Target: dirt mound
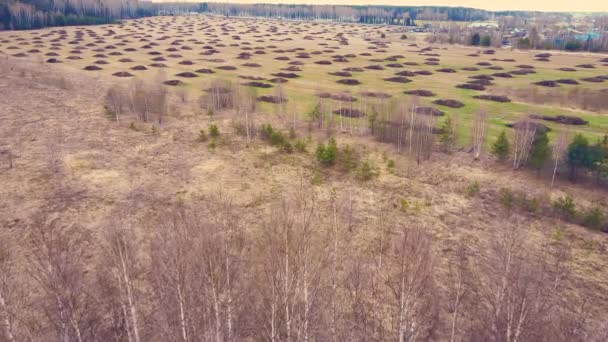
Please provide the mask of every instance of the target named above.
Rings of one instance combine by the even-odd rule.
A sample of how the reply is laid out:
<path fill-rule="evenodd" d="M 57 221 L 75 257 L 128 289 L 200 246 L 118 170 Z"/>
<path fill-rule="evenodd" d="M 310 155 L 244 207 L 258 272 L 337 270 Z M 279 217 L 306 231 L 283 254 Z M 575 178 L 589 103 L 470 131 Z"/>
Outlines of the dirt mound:
<path fill-rule="evenodd" d="M 167 80 L 162 83 L 169 86 L 177 86 L 184 85 L 185 83 L 179 80 Z"/>
<path fill-rule="evenodd" d="M 300 61 L 292 61 L 287 64 L 292 65 L 300 66 L 305 64 L 304 63 Z"/>
<path fill-rule="evenodd" d="M 163 57 L 157 57 L 150 60 L 160 62 L 163 61 L 168 61 Z"/>
<path fill-rule="evenodd" d="M 145 66 L 141 65 L 137 65 L 139 66 L 134 66 L 129 69 L 133 70 L 138 71 L 148 70 Z"/>
<path fill-rule="evenodd" d="M 510 123 L 505 125 L 506 127 L 515 128 L 526 128 L 526 127 L 531 130 L 535 130 L 537 132 L 546 132 L 550 131 L 550 128 L 545 125 L 541 123 L 525 120 L 520 120 L 522 121 L 517 121 L 513 123 Z"/>
<path fill-rule="evenodd" d="M 536 71 L 532 69 L 519 69 L 508 72 L 513 75 L 523 75 L 532 74 L 536 73 Z"/>
<path fill-rule="evenodd" d="M 339 108 L 341 109 L 334 110 L 333 113 L 339 115 L 346 117 L 355 118 L 362 117 L 366 114 L 365 113 L 361 111 L 356 109 L 346 108 Z"/>
<path fill-rule="evenodd" d="M 592 64 L 579 64 L 581 65 L 576 65 L 576 67 L 580 68 L 593 69 L 596 67 Z"/>
<path fill-rule="evenodd" d="M 518 65 L 515 67 L 522 69 L 534 69 L 535 67 L 531 65 L 521 64 L 523 65 Z"/>
<path fill-rule="evenodd" d="M 488 80 L 489 81 L 494 80 L 494 77 L 493 77 L 489 75 L 472 75 L 474 76 L 469 76 L 470 79 L 484 80 Z"/>
<path fill-rule="evenodd" d="M 513 78 L 513 75 L 509 73 L 495 73 L 493 74 L 492 75 L 492 76 L 502 78 Z"/>
<path fill-rule="evenodd" d="M 339 71 L 335 72 L 329 72 L 328 74 L 333 76 L 346 77 L 352 77 L 352 73 L 345 71 Z"/>
<path fill-rule="evenodd" d="M 195 64 L 191 61 L 187 60 L 182 60 L 184 61 L 181 61 L 177 64 L 182 65 L 191 65 Z"/>
<path fill-rule="evenodd" d="M 419 89 L 415 89 L 417 90 L 412 90 L 404 91 L 405 94 L 418 96 L 425 97 L 432 97 L 437 95 L 431 91 L 427 90 Z"/>
<path fill-rule="evenodd" d="M 574 68 L 568 67 L 564 67 L 560 68 L 557 70 L 569 72 L 573 72 L 578 71 Z"/>
<path fill-rule="evenodd" d="M 206 74 L 212 74 L 216 72 L 211 69 L 203 68 L 199 69 L 194 71 L 197 73 Z"/>
<path fill-rule="evenodd" d="M 272 86 L 273 85 L 257 81 L 253 81 L 249 82 L 243 83 L 243 85 L 252 87 L 261 88 L 271 88 Z"/>
<path fill-rule="evenodd" d="M 447 73 L 456 73 L 456 70 L 451 68 L 443 68 L 435 70 L 438 72 Z"/>
<path fill-rule="evenodd" d="M 381 65 L 371 65 L 363 67 L 366 69 L 373 70 L 384 70 L 384 67 Z"/>
<path fill-rule="evenodd" d="M 537 61 L 544 62 L 548 62 L 551 60 L 548 58 L 538 58 L 534 60 Z"/>
<path fill-rule="evenodd" d="M 242 79 L 257 81 L 262 81 L 267 79 L 263 77 L 253 76 L 249 76 L 239 75 L 238 77 Z"/>
<path fill-rule="evenodd" d="M 428 115 L 437 116 L 444 116 L 445 114 L 445 112 L 433 107 L 417 107 L 416 110 L 416 114 Z"/>
<path fill-rule="evenodd" d="M 300 75 L 293 73 L 288 73 L 278 72 L 280 73 L 276 73 L 272 74 L 273 76 L 282 78 L 286 78 L 291 79 L 300 77 Z"/>
<path fill-rule="evenodd" d="M 229 71 L 237 70 L 237 68 L 233 66 L 228 65 L 226 66 L 219 66 L 215 68 L 222 70 Z"/>
<path fill-rule="evenodd" d="M 67 59 L 72 60 L 79 60 L 83 58 L 79 56 L 78 56 L 68 56 Z"/>
<path fill-rule="evenodd" d="M 188 78 L 194 78 L 199 76 L 192 72 L 183 72 L 175 75 L 175 76 L 179 77 Z"/>
<path fill-rule="evenodd" d="M 355 79 L 342 79 L 335 82 L 346 85 L 360 85 L 361 83 L 361 82 Z"/>
<path fill-rule="evenodd" d="M 500 66 L 491 66 L 486 69 L 490 70 L 504 70 L 504 68 Z"/>
<path fill-rule="evenodd" d="M 413 72 L 417 75 L 421 75 L 426 76 L 432 75 L 434 74 L 430 71 L 426 70 L 422 70 L 418 71 Z"/>
<path fill-rule="evenodd" d="M 587 125 L 589 122 L 579 117 L 573 116 L 560 115 L 554 116 L 532 115 L 533 118 L 548 121 L 554 122 L 567 125 Z"/>
<path fill-rule="evenodd" d="M 402 64 L 398 63 L 389 63 L 391 64 L 386 64 L 387 67 L 396 68 L 402 68 L 403 66 Z"/>
<path fill-rule="evenodd" d="M 550 53 L 541 53 L 534 55 L 534 57 L 539 58 L 548 58 L 552 56 L 552 54 Z"/>
<path fill-rule="evenodd" d="M 321 61 L 317 61 L 313 62 L 316 64 L 323 65 L 331 65 L 332 63 L 331 61 L 325 60 L 319 60 Z"/>
<path fill-rule="evenodd" d="M 284 61 L 290 60 L 290 58 L 286 56 L 280 56 L 273 59 L 277 60 Z"/>
<path fill-rule="evenodd" d="M 290 66 L 288 67 L 280 69 L 286 71 L 297 72 L 302 71 L 302 69 L 297 66 Z"/>
<path fill-rule="evenodd" d="M 456 100 L 448 99 L 439 99 L 432 102 L 435 104 L 445 106 L 453 108 L 460 108 L 464 106 L 464 103 L 461 102 Z"/>
<path fill-rule="evenodd" d="M 124 59 L 120 59 L 119 62 L 124 63 L 130 63 L 135 62 L 132 59 L 128 58 L 122 58 Z"/>
<path fill-rule="evenodd" d="M 481 84 L 475 83 L 463 83 L 465 84 L 460 84 L 456 85 L 457 88 L 466 89 L 472 90 L 481 91 L 485 90 L 485 86 Z"/>
<path fill-rule="evenodd" d="M 605 81 L 606 80 L 602 77 L 597 76 L 595 77 L 591 77 L 583 78 L 580 80 L 586 81 L 584 82 L 600 83 Z"/>
<path fill-rule="evenodd" d="M 287 102 L 287 99 L 284 98 L 282 99 L 278 96 L 264 95 L 266 96 L 261 96 L 257 98 L 257 101 L 264 102 L 273 103 L 275 104 L 283 102 L 283 103 Z"/>
<path fill-rule="evenodd" d="M 510 102 L 512 101 L 506 96 L 496 95 L 476 95 L 478 96 L 474 96 L 474 98 L 484 100 L 499 102 L 503 103 Z"/>
<path fill-rule="evenodd" d="M 99 67 L 94 65 L 89 65 L 91 66 L 87 66 L 82 69 L 88 71 L 94 71 L 101 70 L 103 69 Z"/>
<path fill-rule="evenodd" d="M 358 99 L 357 98 L 349 94 L 343 93 L 339 93 L 337 94 L 333 94 L 330 96 L 333 100 L 345 102 L 354 102 Z"/>
<path fill-rule="evenodd" d="M 395 76 L 397 77 L 384 78 L 383 80 L 388 82 L 403 83 L 408 83 L 412 81 L 408 78 L 404 76 Z"/>
<path fill-rule="evenodd" d="M 133 77 L 134 75 L 128 72 L 122 71 L 121 72 L 117 72 L 112 74 L 113 76 L 120 77 Z"/>
<path fill-rule="evenodd" d="M 364 70 L 363 68 L 355 67 L 349 67 L 342 69 L 343 71 L 356 72 L 363 72 Z"/>
<path fill-rule="evenodd" d="M 465 67 L 463 68 L 462 69 L 462 70 L 469 71 L 479 71 L 479 68 L 473 67 Z"/>
<path fill-rule="evenodd" d="M 360 93 L 362 94 L 360 95 L 373 98 L 378 98 L 383 99 L 392 97 L 392 95 L 387 93 L 379 92 L 364 91 Z"/>
<path fill-rule="evenodd" d="M 159 68 L 163 68 L 167 67 L 167 65 L 163 63 L 154 63 L 150 64 L 150 66 Z"/>
<path fill-rule="evenodd" d="M 546 87 L 557 87 L 559 86 L 557 82 L 550 80 L 546 80 L 542 81 L 534 82 L 533 84 Z"/>
<path fill-rule="evenodd" d="M 559 79 L 554 82 L 556 82 L 562 84 L 574 85 L 578 85 L 579 83 L 579 82 L 573 79 Z"/>
<path fill-rule="evenodd" d="M 488 62 L 479 62 L 477 63 L 476 64 L 476 65 L 481 66 L 491 66 L 492 64 Z"/>
<path fill-rule="evenodd" d="M 49 58 L 51 59 L 47 59 L 46 62 L 47 63 L 55 64 L 56 63 L 62 63 L 61 61 L 55 58 Z"/>
<path fill-rule="evenodd" d="M 280 84 L 287 83 L 288 81 L 288 79 L 277 77 L 279 78 L 275 78 L 269 79 L 270 82 Z"/>
<path fill-rule="evenodd" d="M 257 63 L 246 63 L 242 64 L 242 66 L 247 67 L 253 67 L 258 68 L 256 67 L 261 67 L 261 65 Z"/>
<path fill-rule="evenodd" d="M 417 74 L 411 71 L 405 70 L 394 73 L 397 76 L 402 76 L 413 77 L 417 75 Z"/>

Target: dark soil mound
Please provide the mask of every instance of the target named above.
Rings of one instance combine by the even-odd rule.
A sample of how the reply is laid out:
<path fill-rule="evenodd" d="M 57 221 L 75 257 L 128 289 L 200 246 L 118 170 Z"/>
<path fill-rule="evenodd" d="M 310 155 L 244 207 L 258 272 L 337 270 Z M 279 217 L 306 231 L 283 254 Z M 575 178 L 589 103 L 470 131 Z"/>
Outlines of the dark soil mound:
<path fill-rule="evenodd" d="M 333 63 L 330 61 L 326 60 L 322 60 L 321 61 L 317 61 L 313 62 L 316 64 L 323 65 L 330 65 Z"/>
<path fill-rule="evenodd" d="M 523 120 L 522 121 L 518 121 L 513 123 L 506 124 L 507 127 L 514 128 L 523 128 L 528 127 L 528 129 L 537 131 L 538 132 L 546 132 L 550 131 L 549 127 L 541 123 L 531 121 Z"/>
<path fill-rule="evenodd" d="M 136 66 L 129 68 L 132 70 L 139 71 L 148 70 L 145 66 L 141 65 Z"/>
<path fill-rule="evenodd" d="M 366 69 L 373 70 L 384 70 L 384 67 L 381 65 L 371 65 L 363 67 Z"/>
<path fill-rule="evenodd" d="M 442 69 L 437 69 L 438 72 L 449 73 L 456 73 L 456 70 L 455 69 L 447 68 L 440 68 Z"/>
<path fill-rule="evenodd" d="M 495 73 L 493 74 L 492 75 L 492 76 L 502 78 L 513 78 L 513 75 L 509 73 Z"/>
<path fill-rule="evenodd" d="M 184 65 L 191 65 L 195 64 L 193 62 L 188 60 L 183 60 L 185 61 L 181 61 L 177 64 Z"/>
<path fill-rule="evenodd" d="M 293 73 L 286 73 L 278 72 L 280 73 L 276 73 L 272 74 L 273 76 L 278 77 L 292 79 L 292 78 L 296 78 L 300 77 L 300 75 Z"/>
<path fill-rule="evenodd" d="M 569 72 L 573 72 L 578 71 L 574 68 L 568 67 L 564 67 L 557 69 L 559 70 Z"/>
<path fill-rule="evenodd" d="M 342 69 L 343 71 L 356 72 L 363 72 L 364 70 L 363 68 L 355 67 L 350 67 Z"/>
<path fill-rule="evenodd" d="M 589 122 L 579 117 L 562 115 L 552 116 L 532 115 L 533 118 L 548 121 L 559 123 L 567 125 L 585 125 Z"/>
<path fill-rule="evenodd" d="M 124 63 L 130 63 L 135 62 L 132 59 L 128 58 L 122 58 L 124 59 L 120 59 L 119 62 Z"/>
<path fill-rule="evenodd" d="M 302 69 L 297 66 L 288 66 L 290 67 L 283 68 L 280 70 L 295 72 L 302 71 Z"/>
<path fill-rule="evenodd" d="M 286 56 L 280 56 L 273 59 L 283 61 L 290 60 L 290 58 Z"/>
<path fill-rule="evenodd" d="M 272 86 L 273 85 L 257 81 L 253 81 L 249 82 L 243 83 L 243 85 L 252 87 L 263 88 L 271 88 Z"/>
<path fill-rule="evenodd" d="M 446 99 L 439 99 L 432 102 L 439 105 L 450 107 L 453 108 L 460 108 L 464 106 L 465 105 L 461 102 L 456 100 Z"/>
<path fill-rule="evenodd" d="M 402 64 L 398 63 L 389 63 L 391 64 L 386 64 L 387 67 L 396 68 L 402 68 L 403 66 Z"/>
<path fill-rule="evenodd" d="M 322 98 L 330 98 L 331 96 L 331 94 L 326 92 L 320 92 L 322 93 L 317 93 L 316 96 Z"/>
<path fill-rule="evenodd" d="M 425 97 L 432 97 L 437 95 L 431 91 L 427 90 L 419 89 L 415 89 L 417 90 L 412 90 L 404 91 L 405 94 L 418 96 Z"/>
<path fill-rule="evenodd" d="M 432 107 L 417 107 L 416 109 L 416 113 L 419 114 L 426 115 L 439 116 L 443 116 L 445 113 L 442 111 L 436 108 Z"/>
<path fill-rule="evenodd" d="M 521 65 L 520 65 L 515 66 L 521 69 L 534 69 L 535 67 L 531 65 L 527 65 L 523 64 Z"/>
<path fill-rule="evenodd" d="M 169 86 L 177 86 L 185 84 L 185 83 L 179 80 L 167 80 L 162 83 Z"/>
<path fill-rule="evenodd" d="M 476 95 L 478 96 L 474 96 L 474 98 L 479 99 L 492 101 L 504 103 L 507 102 L 511 102 L 511 101 L 508 97 L 499 95 Z"/>
<path fill-rule="evenodd" d="M 536 71 L 532 69 L 519 69 L 508 72 L 513 75 L 523 75 L 532 74 L 536 73 Z"/>
<path fill-rule="evenodd" d="M 360 93 L 363 96 L 375 98 L 382 98 L 380 99 L 388 98 L 392 97 L 392 95 L 387 93 L 379 92 L 364 91 Z"/>
<path fill-rule="evenodd" d="M 421 75 L 426 76 L 432 75 L 434 74 L 430 71 L 426 70 L 422 70 L 418 71 L 413 72 L 417 75 Z"/>
<path fill-rule="evenodd" d="M 203 74 L 212 74 L 216 72 L 211 69 L 203 68 L 196 70 L 195 72 Z"/>
<path fill-rule="evenodd" d="M 355 79 L 340 79 L 342 80 L 338 80 L 337 83 L 348 85 L 360 85 L 361 83 L 361 82 Z"/>
<path fill-rule="evenodd" d="M 237 70 L 237 68 L 233 66 L 229 66 L 230 65 L 226 66 L 220 66 L 216 67 L 217 69 L 224 70 L 228 71 Z"/>
<path fill-rule="evenodd" d="M 79 56 L 78 56 L 68 56 L 67 59 L 74 60 L 79 60 L 83 58 Z"/>
<path fill-rule="evenodd" d="M 117 72 L 113 74 L 113 76 L 120 77 L 133 77 L 134 75 L 128 72 L 122 71 L 121 72 Z"/>
<path fill-rule="evenodd" d="M 49 58 L 51 59 L 47 59 L 46 62 L 47 63 L 55 64 L 56 63 L 61 63 L 61 61 L 55 58 Z"/>
<path fill-rule="evenodd" d="M 556 82 L 562 84 L 574 85 L 578 85 L 579 83 L 579 82 L 573 79 L 559 79 L 554 82 Z"/>
<path fill-rule="evenodd" d="M 343 93 L 339 93 L 337 94 L 333 94 L 330 96 L 333 100 L 345 102 L 354 102 L 358 99 L 357 98 L 349 94 Z"/>
<path fill-rule="evenodd" d="M 420 65 L 416 62 L 405 62 L 402 64 L 410 66 L 415 66 Z"/>
<path fill-rule="evenodd" d="M 150 66 L 159 68 L 163 68 L 167 67 L 167 65 L 163 63 L 154 63 L 150 64 Z"/>
<path fill-rule="evenodd" d="M 581 80 L 588 82 L 596 83 L 600 83 L 605 81 L 605 79 L 601 77 L 589 77 L 587 78 L 582 78 Z"/>
<path fill-rule="evenodd" d="M 466 89 L 472 90 L 481 91 L 485 90 L 485 86 L 480 84 L 474 83 L 466 83 L 462 84 L 456 85 L 457 88 Z"/>
<path fill-rule="evenodd" d="M 304 65 L 304 63 L 300 61 L 292 61 L 287 64 L 291 65 Z"/>
<path fill-rule="evenodd" d="M 413 77 L 417 75 L 417 74 L 411 71 L 405 70 L 394 73 L 397 76 L 402 76 Z"/>
<path fill-rule="evenodd" d="M 541 53 L 537 54 L 533 57 L 540 58 L 548 58 L 552 56 L 552 54 L 550 53 Z"/>
<path fill-rule="evenodd" d="M 412 81 L 408 78 L 403 76 L 395 76 L 397 77 L 392 77 L 383 79 L 383 80 L 388 82 L 403 83 L 408 83 Z"/>
<path fill-rule="evenodd" d="M 592 64 L 579 64 L 581 65 L 576 65 L 576 67 L 581 68 L 593 69 L 596 67 Z"/>
<path fill-rule="evenodd" d="M 105 60 L 98 60 L 93 63 L 95 64 L 102 65 L 106 65 L 110 63 Z"/>
<path fill-rule="evenodd" d="M 102 68 L 92 65 L 88 66 L 87 66 L 82 69 L 88 71 L 93 71 L 102 70 Z"/>
<path fill-rule="evenodd" d="M 346 77 L 352 77 L 352 73 L 345 71 L 339 71 L 335 72 L 329 72 L 328 74 L 333 76 Z"/>
<path fill-rule="evenodd" d="M 283 83 L 287 83 L 288 81 L 288 79 L 277 77 L 279 78 L 273 78 L 269 80 L 270 82 L 275 83 L 281 84 Z"/>
<path fill-rule="evenodd" d="M 477 63 L 476 64 L 476 65 L 481 66 L 491 66 L 492 64 L 488 62 L 479 62 Z"/>
<path fill-rule="evenodd" d="M 469 77 L 470 79 L 485 80 L 494 80 L 494 77 L 493 77 L 489 75 L 474 75 Z"/>
<path fill-rule="evenodd" d="M 551 60 L 548 58 L 538 58 L 534 60 L 537 61 L 544 62 L 548 62 Z"/>
<path fill-rule="evenodd" d="M 242 66 L 249 67 L 261 67 L 261 65 L 257 63 L 245 63 L 241 65 L 244 65 Z"/>
<path fill-rule="evenodd" d="M 175 76 L 179 77 L 188 78 L 194 78 L 199 76 L 192 72 L 183 72 L 175 75 Z"/>
<path fill-rule="evenodd" d="M 168 61 L 163 57 L 155 57 L 157 58 L 153 58 L 152 61 Z"/>
<path fill-rule="evenodd" d="M 558 83 L 554 81 L 550 80 L 543 80 L 545 81 L 540 81 L 533 83 L 533 84 L 546 87 L 557 87 L 558 85 Z"/>
<path fill-rule="evenodd" d="M 356 118 L 361 117 L 365 115 L 363 112 L 356 109 L 344 108 L 339 108 L 341 109 L 334 110 L 333 113 L 339 115 L 347 117 Z"/>
<path fill-rule="evenodd" d="M 479 69 L 480 68 L 472 67 L 466 67 L 462 68 L 462 70 L 469 71 L 478 71 Z"/>
<path fill-rule="evenodd" d="M 274 104 L 283 102 L 283 103 L 287 102 L 287 99 L 283 98 L 281 102 L 281 98 L 277 96 L 265 95 L 266 96 L 261 96 L 257 98 L 257 101 L 263 102 L 274 103 Z"/>
<path fill-rule="evenodd" d="M 486 69 L 493 70 L 504 70 L 504 68 L 500 66 L 491 66 Z"/>

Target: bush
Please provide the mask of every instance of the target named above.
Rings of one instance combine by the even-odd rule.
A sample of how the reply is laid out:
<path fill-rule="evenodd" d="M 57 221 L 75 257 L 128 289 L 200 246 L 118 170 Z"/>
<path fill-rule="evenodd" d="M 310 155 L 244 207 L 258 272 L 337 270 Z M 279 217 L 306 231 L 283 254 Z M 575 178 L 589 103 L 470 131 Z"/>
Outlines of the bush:
<path fill-rule="evenodd" d="M 336 161 L 338 153 L 338 149 L 337 144 L 334 138 L 330 138 L 326 147 L 323 143 L 319 143 L 316 152 L 316 156 L 318 161 L 324 166 L 328 167 L 334 165 Z"/>
<path fill-rule="evenodd" d="M 215 124 L 211 124 L 208 129 L 209 133 L 209 136 L 214 139 L 219 137 L 220 135 L 219 127 Z"/>
<path fill-rule="evenodd" d="M 403 40 L 407 39 L 407 35 L 406 34 L 402 34 L 400 38 L 402 40 Z"/>
<path fill-rule="evenodd" d="M 273 132 L 274 131 L 272 126 L 269 124 L 262 124 L 260 128 L 260 138 L 263 140 L 270 140 L 270 137 Z"/>
<path fill-rule="evenodd" d="M 527 194 L 522 193 L 518 198 L 518 205 L 524 210 L 531 213 L 535 213 L 538 211 L 539 207 L 539 202 L 537 198 L 535 197 L 529 197 L 525 195 Z"/>
<path fill-rule="evenodd" d="M 500 190 L 499 195 L 499 199 L 501 204 L 506 208 L 511 209 L 514 207 L 515 201 L 515 197 L 512 191 L 508 189 L 504 188 Z"/>
<path fill-rule="evenodd" d="M 302 153 L 305 152 L 306 152 L 307 147 L 307 143 L 306 141 L 302 139 L 298 139 L 294 144 L 295 150 Z"/>
<path fill-rule="evenodd" d="M 601 229 L 604 223 L 605 219 L 605 215 L 601 209 L 597 207 L 593 207 L 585 212 L 583 218 L 583 225 L 589 228 L 595 229 L 597 230 Z"/>
<path fill-rule="evenodd" d="M 285 142 L 286 144 L 286 140 L 282 132 L 278 131 L 273 131 L 270 133 L 269 140 L 271 145 L 274 146 L 282 146 Z"/>
<path fill-rule="evenodd" d="M 354 149 L 347 145 L 342 149 L 339 157 L 342 170 L 347 173 L 353 170 L 358 167 L 359 161 L 359 157 L 357 153 Z"/>
<path fill-rule="evenodd" d="M 560 198 L 553 202 L 553 207 L 557 212 L 561 216 L 568 219 L 573 219 L 576 215 L 576 206 L 572 197 L 568 195 Z"/>
<path fill-rule="evenodd" d="M 492 149 L 492 154 L 494 154 L 499 160 L 503 161 L 507 159 L 509 155 L 510 151 L 510 147 L 508 139 L 505 130 L 503 130 L 498 137 L 495 143 L 493 144 Z"/>
<path fill-rule="evenodd" d="M 471 198 L 476 196 L 480 191 L 480 186 L 478 182 L 476 181 L 474 181 L 474 182 L 468 185 L 465 190 L 465 194 L 467 198 Z"/>
<path fill-rule="evenodd" d="M 377 177 L 379 173 L 377 169 L 371 161 L 365 160 L 359 166 L 356 170 L 356 176 L 359 180 L 366 181 L 370 180 L 373 178 Z"/>

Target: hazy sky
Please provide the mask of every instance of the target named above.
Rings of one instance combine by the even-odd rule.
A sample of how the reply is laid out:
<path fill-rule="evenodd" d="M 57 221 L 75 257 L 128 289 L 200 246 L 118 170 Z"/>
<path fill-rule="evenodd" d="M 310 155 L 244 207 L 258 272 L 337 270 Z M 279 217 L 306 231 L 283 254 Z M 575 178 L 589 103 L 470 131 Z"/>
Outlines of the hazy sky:
<path fill-rule="evenodd" d="M 283 0 L 279 1 L 275 0 L 226 0 L 216 2 L 255 3 L 272 3 L 323 4 L 348 4 L 365 5 L 369 4 L 376 5 L 384 4 L 389 5 L 428 5 L 457 6 L 470 7 L 491 10 L 528 10 L 551 11 L 571 11 L 586 12 L 595 11 L 608 12 L 608 0 L 450 0 L 412 0 L 408 1 L 404 0 L 306 0 Z M 202 2 L 205 0 L 187 0 L 186 1 Z M 175 0 L 152 0 L 155 1 L 177 1 Z"/>

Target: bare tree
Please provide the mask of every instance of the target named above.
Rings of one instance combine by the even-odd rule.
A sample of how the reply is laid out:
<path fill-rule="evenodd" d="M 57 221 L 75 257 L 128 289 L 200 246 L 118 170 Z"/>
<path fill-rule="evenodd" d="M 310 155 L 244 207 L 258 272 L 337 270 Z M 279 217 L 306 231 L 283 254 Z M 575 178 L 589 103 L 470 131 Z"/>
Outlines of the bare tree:
<path fill-rule="evenodd" d="M 472 131 L 472 143 L 474 158 L 479 159 L 483 150 L 485 143 L 487 127 L 487 112 L 482 109 L 477 112 L 474 117 Z"/>
<path fill-rule="evenodd" d="M 568 130 L 563 129 L 558 132 L 553 146 L 552 151 L 554 162 L 553 172 L 552 174 L 551 187 L 553 187 L 556 177 L 559 165 L 559 164 L 564 157 L 565 150 L 567 146 L 567 142 L 569 141 L 569 134 Z"/>

